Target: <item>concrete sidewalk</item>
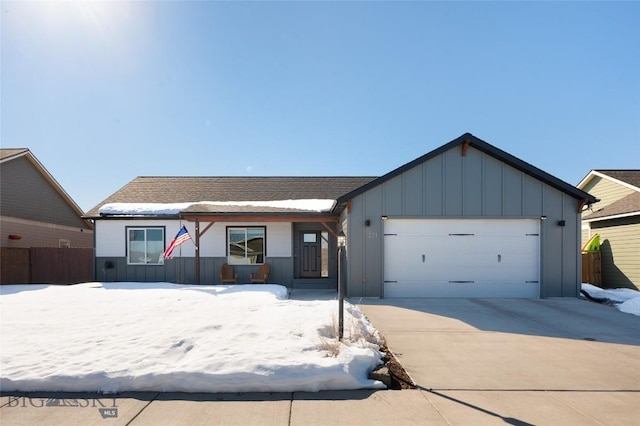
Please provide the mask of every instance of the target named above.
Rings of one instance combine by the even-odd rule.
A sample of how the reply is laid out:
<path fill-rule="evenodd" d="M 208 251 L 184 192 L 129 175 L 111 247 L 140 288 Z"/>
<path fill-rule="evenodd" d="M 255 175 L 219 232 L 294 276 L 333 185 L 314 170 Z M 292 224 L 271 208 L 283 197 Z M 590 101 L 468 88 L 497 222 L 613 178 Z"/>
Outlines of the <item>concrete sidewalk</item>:
<path fill-rule="evenodd" d="M 0 423 L 4 425 L 243 425 L 471 425 L 530 425 L 637 425 L 640 396 L 637 392 L 606 392 L 486 391 L 439 391 L 431 390 L 373 391 L 360 390 L 310 393 L 233 394 L 126 393 L 112 397 L 101 395 L 55 393 L 3 396 L 0 411 Z"/>
<path fill-rule="evenodd" d="M 4 394 L 0 400 L 0 421 L 1 425 L 194 425 L 505 425 L 638 425 L 640 417 L 640 317 L 621 313 L 613 308 L 575 299 L 519 300 L 421 299 L 376 300 L 355 301 L 387 340 L 390 347 L 420 388 L 416 390 L 388 391 L 373 390 L 277 393 L 217 394 L 155 393 L 125 393 L 114 396 L 66 393 Z"/>

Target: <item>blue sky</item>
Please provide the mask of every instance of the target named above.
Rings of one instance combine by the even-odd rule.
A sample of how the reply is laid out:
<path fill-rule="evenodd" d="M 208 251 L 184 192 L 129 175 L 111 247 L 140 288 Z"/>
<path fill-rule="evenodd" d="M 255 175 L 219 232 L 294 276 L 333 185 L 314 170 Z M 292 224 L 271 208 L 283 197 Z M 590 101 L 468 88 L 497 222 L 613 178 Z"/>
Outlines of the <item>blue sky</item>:
<path fill-rule="evenodd" d="M 132 179 L 144 175 L 207 176 L 263 176 L 382 175 L 462 135 L 470 133 L 574 185 L 592 169 L 640 168 L 640 2 L 150 2 L 1 2 L 1 41 L 0 144 L 3 148 L 28 147 L 83 210 L 89 210 Z"/>

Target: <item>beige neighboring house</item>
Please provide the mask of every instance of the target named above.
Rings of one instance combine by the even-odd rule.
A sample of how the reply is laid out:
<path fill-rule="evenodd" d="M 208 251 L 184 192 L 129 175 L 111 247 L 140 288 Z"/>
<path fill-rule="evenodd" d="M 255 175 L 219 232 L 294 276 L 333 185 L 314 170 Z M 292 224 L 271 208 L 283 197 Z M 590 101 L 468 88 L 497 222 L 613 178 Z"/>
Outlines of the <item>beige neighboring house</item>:
<path fill-rule="evenodd" d="M 589 210 L 584 210 L 582 217 L 582 238 L 583 244 L 595 233 L 600 234 L 602 258 L 602 287 L 615 288 L 624 287 L 640 289 L 640 170 L 593 170 L 576 186 L 601 200 Z"/>
<path fill-rule="evenodd" d="M 56 247 L 93 248 L 93 225 L 91 221 L 82 218 L 84 213 L 47 170 L 27 148 L 0 149 L 0 248 Z"/>

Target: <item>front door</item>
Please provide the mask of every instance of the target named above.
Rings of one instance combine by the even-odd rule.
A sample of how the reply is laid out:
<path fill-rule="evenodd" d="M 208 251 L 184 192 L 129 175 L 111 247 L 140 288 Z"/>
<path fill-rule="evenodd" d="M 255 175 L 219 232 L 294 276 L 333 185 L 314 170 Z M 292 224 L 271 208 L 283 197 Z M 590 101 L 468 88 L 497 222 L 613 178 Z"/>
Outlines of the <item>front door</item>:
<path fill-rule="evenodd" d="M 315 231 L 304 231 L 300 233 L 300 251 L 299 262 L 300 278 L 318 278 L 322 276 L 322 239 L 321 232 Z"/>

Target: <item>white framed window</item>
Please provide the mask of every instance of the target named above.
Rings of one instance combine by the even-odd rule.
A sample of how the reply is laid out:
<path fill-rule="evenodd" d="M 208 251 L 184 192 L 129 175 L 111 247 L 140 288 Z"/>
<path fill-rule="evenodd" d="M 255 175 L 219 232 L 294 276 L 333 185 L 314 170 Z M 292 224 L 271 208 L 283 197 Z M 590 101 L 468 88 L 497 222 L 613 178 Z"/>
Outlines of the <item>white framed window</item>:
<path fill-rule="evenodd" d="M 127 249 L 127 263 L 131 265 L 159 265 L 164 263 L 163 255 L 164 251 L 165 236 L 165 231 L 164 227 L 126 227 Z"/>
<path fill-rule="evenodd" d="M 261 264 L 265 262 L 266 248 L 266 227 L 227 227 L 227 256 L 229 264 Z"/>

